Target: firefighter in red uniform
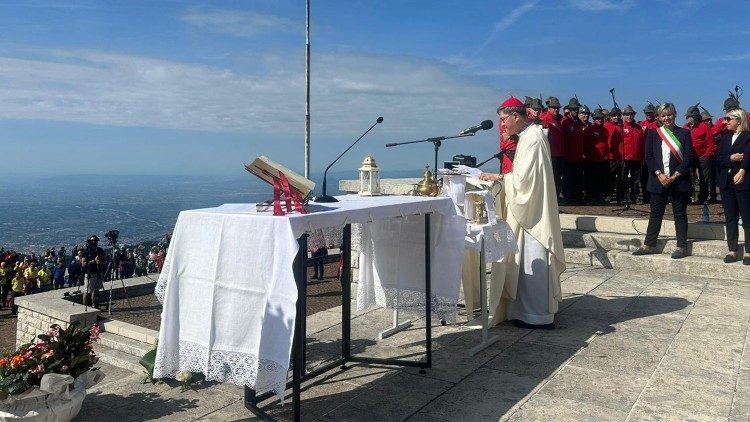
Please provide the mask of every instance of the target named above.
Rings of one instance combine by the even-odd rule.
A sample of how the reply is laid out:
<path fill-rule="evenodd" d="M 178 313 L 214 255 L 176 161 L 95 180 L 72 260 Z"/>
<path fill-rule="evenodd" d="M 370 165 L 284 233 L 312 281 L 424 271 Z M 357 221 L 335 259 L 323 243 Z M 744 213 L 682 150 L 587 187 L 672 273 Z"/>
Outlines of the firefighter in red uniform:
<path fill-rule="evenodd" d="M 704 204 L 709 198 L 714 204 L 716 201 L 716 192 L 714 188 L 711 198 L 708 197 L 711 192 L 710 186 L 715 186 L 715 174 L 711 171 L 713 167 L 713 160 L 716 149 L 716 143 L 710 126 L 702 120 L 699 109 L 697 104 L 688 108 L 685 116 L 687 120 L 682 127 L 689 130 L 691 134 L 695 156 L 694 167 L 698 174 L 699 186 L 699 190 L 697 200 L 698 204 Z"/>
<path fill-rule="evenodd" d="M 586 172 L 585 170 L 585 189 L 588 202 L 592 204 L 603 204 L 607 180 L 607 176 L 609 169 L 608 162 L 610 154 L 610 149 L 608 141 L 608 133 L 604 126 L 604 116 L 600 109 L 596 109 L 593 115 L 593 124 L 583 129 L 581 137 L 584 147 Z"/>
<path fill-rule="evenodd" d="M 551 158 L 553 170 L 553 176 L 558 199 L 560 199 L 562 192 L 563 180 L 562 180 L 564 164 L 565 150 L 564 137 L 561 128 L 561 123 L 562 117 L 559 113 L 560 105 L 559 100 L 555 97 L 549 97 L 546 101 L 547 110 L 540 115 L 543 127 L 548 130 L 548 139 L 550 146 Z"/>
<path fill-rule="evenodd" d="M 577 116 L 580 104 L 576 98 L 571 98 L 567 107 L 570 113 L 569 115 L 564 117 L 561 123 L 561 128 L 563 133 L 565 150 L 565 162 L 563 174 L 563 196 L 566 203 L 571 204 L 581 204 L 583 199 L 581 190 L 583 179 L 584 170 L 583 165 L 584 155 L 582 137 L 582 131 L 583 127 Z"/>
<path fill-rule="evenodd" d="M 656 118 L 656 107 L 650 102 L 644 107 L 645 120 L 638 123 L 643 129 L 645 139 L 649 130 L 654 130 L 658 128 L 659 124 Z M 647 171 L 642 171 L 640 179 L 643 203 L 647 205 L 650 201 L 650 194 L 646 188 L 649 175 Z M 645 158 L 642 164 L 642 168 L 645 168 Z"/>
<path fill-rule="evenodd" d="M 589 120 L 590 113 L 590 109 L 586 105 L 582 105 L 579 110 L 578 112 L 578 116 L 584 129 L 592 124 Z"/>
<path fill-rule="evenodd" d="M 609 173 L 607 189 L 606 193 L 610 196 L 615 196 L 617 204 L 621 204 L 624 198 L 625 182 L 623 179 L 623 140 L 621 124 L 622 111 L 617 107 L 613 107 L 609 114 L 609 121 L 605 121 L 604 126 L 608 133 L 609 155 Z"/>
<path fill-rule="evenodd" d="M 626 180 L 630 203 L 634 204 L 639 192 L 646 189 L 640 182 L 642 164 L 644 160 L 645 137 L 644 132 L 641 126 L 635 122 L 635 110 L 628 104 L 623 111 L 623 124 L 622 129 L 623 143 L 624 175 Z"/>

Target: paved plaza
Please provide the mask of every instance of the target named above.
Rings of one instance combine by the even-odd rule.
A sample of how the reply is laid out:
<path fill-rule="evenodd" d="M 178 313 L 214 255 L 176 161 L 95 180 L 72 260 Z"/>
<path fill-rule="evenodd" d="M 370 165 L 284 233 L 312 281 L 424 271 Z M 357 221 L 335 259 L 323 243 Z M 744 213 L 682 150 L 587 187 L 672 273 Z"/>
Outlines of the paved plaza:
<path fill-rule="evenodd" d="M 747 350 L 750 309 L 750 286 L 748 282 L 581 267 L 563 273 L 563 302 L 555 331 L 519 329 L 505 323 L 490 330 L 501 339 L 474 357 L 468 351 L 480 341 L 482 331 L 467 325 L 461 315 L 458 324 L 449 326 L 434 325 L 433 368 L 421 376 L 418 369 L 353 365 L 346 371 L 332 371 L 305 384 L 302 399 L 303 420 L 517 421 L 522 420 L 619 421 L 686 420 L 750 421 L 750 354 Z M 144 376 L 103 364 L 107 377 L 88 394 L 78 420 L 102 421 L 129 420 L 252 420 L 252 414 L 243 407 L 241 387 L 221 384 L 206 384 L 184 393 L 173 383 L 142 384 Z M 352 347 L 365 356 L 423 359 L 424 319 L 416 319 L 413 328 L 378 342 L 377 333 L 391 325 L 392 312 L 381 309 L 356 314 L 352 322 Z M 340 306 L 308 317 L 308 356 L 310 368 L 322 364 L 340 350 Z M 291 417 L 291 401 L 282 406 L 267 402 L 264 408 L 277 419 L 285 420 Z"/>

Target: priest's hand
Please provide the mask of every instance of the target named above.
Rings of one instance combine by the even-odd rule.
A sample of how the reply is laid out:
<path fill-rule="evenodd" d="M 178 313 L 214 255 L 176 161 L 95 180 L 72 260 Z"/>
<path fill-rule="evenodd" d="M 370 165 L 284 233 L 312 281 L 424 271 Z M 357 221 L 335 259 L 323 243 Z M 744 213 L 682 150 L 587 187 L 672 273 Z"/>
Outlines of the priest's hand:
<path fill-rule="evenodd" d="M 503 176 L 502 174 L 490 173 L 484 173 L 484 172 L 480 174 L 479 179 L 485 181 L 496 181 L 503 180 Z"/>
<path fill-rule="evenodd" d="M 744 154 L 742 153 L 735 153 L 730 156 L 730 160 L 734 162 L 740 162 L 743 160 Z"/>

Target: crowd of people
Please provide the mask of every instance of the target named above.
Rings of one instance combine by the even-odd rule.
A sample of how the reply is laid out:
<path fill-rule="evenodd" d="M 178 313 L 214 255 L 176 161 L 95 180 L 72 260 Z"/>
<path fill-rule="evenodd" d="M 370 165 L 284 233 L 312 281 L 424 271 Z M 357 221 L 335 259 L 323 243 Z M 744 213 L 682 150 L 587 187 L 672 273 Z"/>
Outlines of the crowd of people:
<path fill-rule="evenodd" d="M 153 245 L 148 251 L 142 243 L 132 248 L 128 246 L 113 247 L 107 252 L 99 246 L 99 237 L 93 234 L 82 248 L 76 245 L 69 254 L 64 247 L 46 249 L 44 253 L 25 255 L 0 247 L 0 293 L 3 299 L 0 303 L 0 309 L 5 308 L 11 309 L 12 314 L 16 314 L 15 297 L 69 287 L 83 287 L 83 301 L 85 305 L 96 306 L 96 292 L 101 286 L 102 281 L 131 278 L 161 272 L 165 260 L 168 241 Z"/>
<path fill-rule="evenodd" d="M 647 134 L 661 126 L 657 118 L 657 106 L 649 102 L 643 109 L 644 118 L 639 121 L 636 117 L 639 113 L 629 104 L 622 110 L 616 106 L 611 109 L 597 108 L 592 111 L 575 97 L 570 99 L 567 106 L 562 106 L 558 98 L 549 96 L 543 107 L 541 98 L 526 97 L 524 104 L 528 118 L 545 129 L 549 143 L 556 191 L 560 205 L 595 205 L 624 202 L 649 204 L 651 195 L 647 188 L 648 174 L 646 167 L 645 147 Z M 697 185 L 691 202 L 702 204 L 719 203 L 717 180 L 719 167 L 716 158 L 719 138 L 727 133 L 725 117 L 721 117 L 714 125 L 712 115 L 699 103 L 687 109 L 682 127 L 689 131 L 695 156 L 690 169 L 696 176 Z M 512 171 L 517 140 L 503 132 L 503 125 L 500 121 L 500 150 L 503 154 L 501 173 L 506 174 Z M 739 95 L 731 94 L 724 103 L 724 111 L 740 108 Z"/>
<path fill-rule="evenodd" d="M 635 251 L 634 256 L 654 253 L 666 206 L 672 202 L 677 244 L 671 258 L 680 259 L 689 255 L 687 248 L 687 205 L 691 202 L 702 204 L 721 202 L 724 209 L 728 253 L 723 260 L 728 263 L 742 260 L 743 264 L 750 265 L 750 242 L 745 242 L 744 257 L 738 249 L 739 226 L 743 227 L 747 239 L 750 234 L 750 182 L 745 174 L 750 168 L 750 113 L 740 107 L 738 88 L 723 103 L 724 115 L 713 125 L 713 118 L 707 110 L 699 108 L 700 103 L 688 108 L 685 114 L 685 123 L 681 126 L 677 123 L 678 113 L 672 103 L 648 104 L 643 108 L 645 119 L 636 123 L 636 111 L 629 105 L 622 111 L 616 105 L 610 110 L 599 108 L 592 112 L 576 98 L 571 98 L 562 115 L 558 112 L 562 106 L 557 98 L 549 97 L 546 102 L 547 110 L 542 110 L 541 99 L 526 98 L 519 108 L 526 125 L 535 124 L 542 128 L 547 141 L 557 202 L 564 204 L 602 204 L 607 199 L 620 203 L 625 200 L 650 204 L 649 224 L 643 246 Z M 501 175 L 512 174 L 519 136 L 506 129 L 501 113 L 500 123 L 500 149 L 503 154 Z M 494 176 L 488 173 L 487 178 L 494 180 Z M 697 190 L 693 184 L 697 178 Z"/>

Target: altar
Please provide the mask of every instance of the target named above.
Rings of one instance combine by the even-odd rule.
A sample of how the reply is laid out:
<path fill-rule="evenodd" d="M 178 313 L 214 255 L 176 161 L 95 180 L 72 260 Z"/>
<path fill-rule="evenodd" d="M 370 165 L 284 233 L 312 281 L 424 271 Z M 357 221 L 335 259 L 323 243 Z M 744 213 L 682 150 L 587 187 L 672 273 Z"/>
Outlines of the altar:
<path fill-rule="evenodd" d="M 350 271 L 345 264 L 342 276 L 342 359 L 311 373 L 305 373 L 305 306 L 307 233 L 327 227 L 343 227 L 343 262 L 350 262 L 351 224 L 363 223 L 370 232 L 370 256 L 360 266 L 369 270 L 374 303 L 382 296 L 387 306 L 422 307 L 429 322 L 434 307 L 441 318 L 450 318 L 450 312 L 455 312 L 458 296 L 466 227 L 464 218 L 458 215 L 451 199 L 443 197 L 384 196 L 372 198 L 341 196 L 338 203 L 310 204 L 308 214 L 293 213 L 280 217 L 257 211 L 254 204 L 227 204 L 214 208 L 184 211 L 179 215 L 163 271 L 155 291 L 164 307 L 153 377 L 173 377 L 180 371 L 202 372 L 208 380 L 245 385 L 249 409 L 273 393 L 283 399 L 287 385 L 290 357 L 292 361 L 292 383 L 295 418 L 299 419 L 299 394 L 302 381 L 348 362 L 370 362 L 427 368 L 431 366 L 431 324 L 425 324 L 426 356 L 421 362 L 368 358 L 352 356 L 350 348 Z M 393 254 L 393 246 L 403 246 L 400 253 Z"/>

